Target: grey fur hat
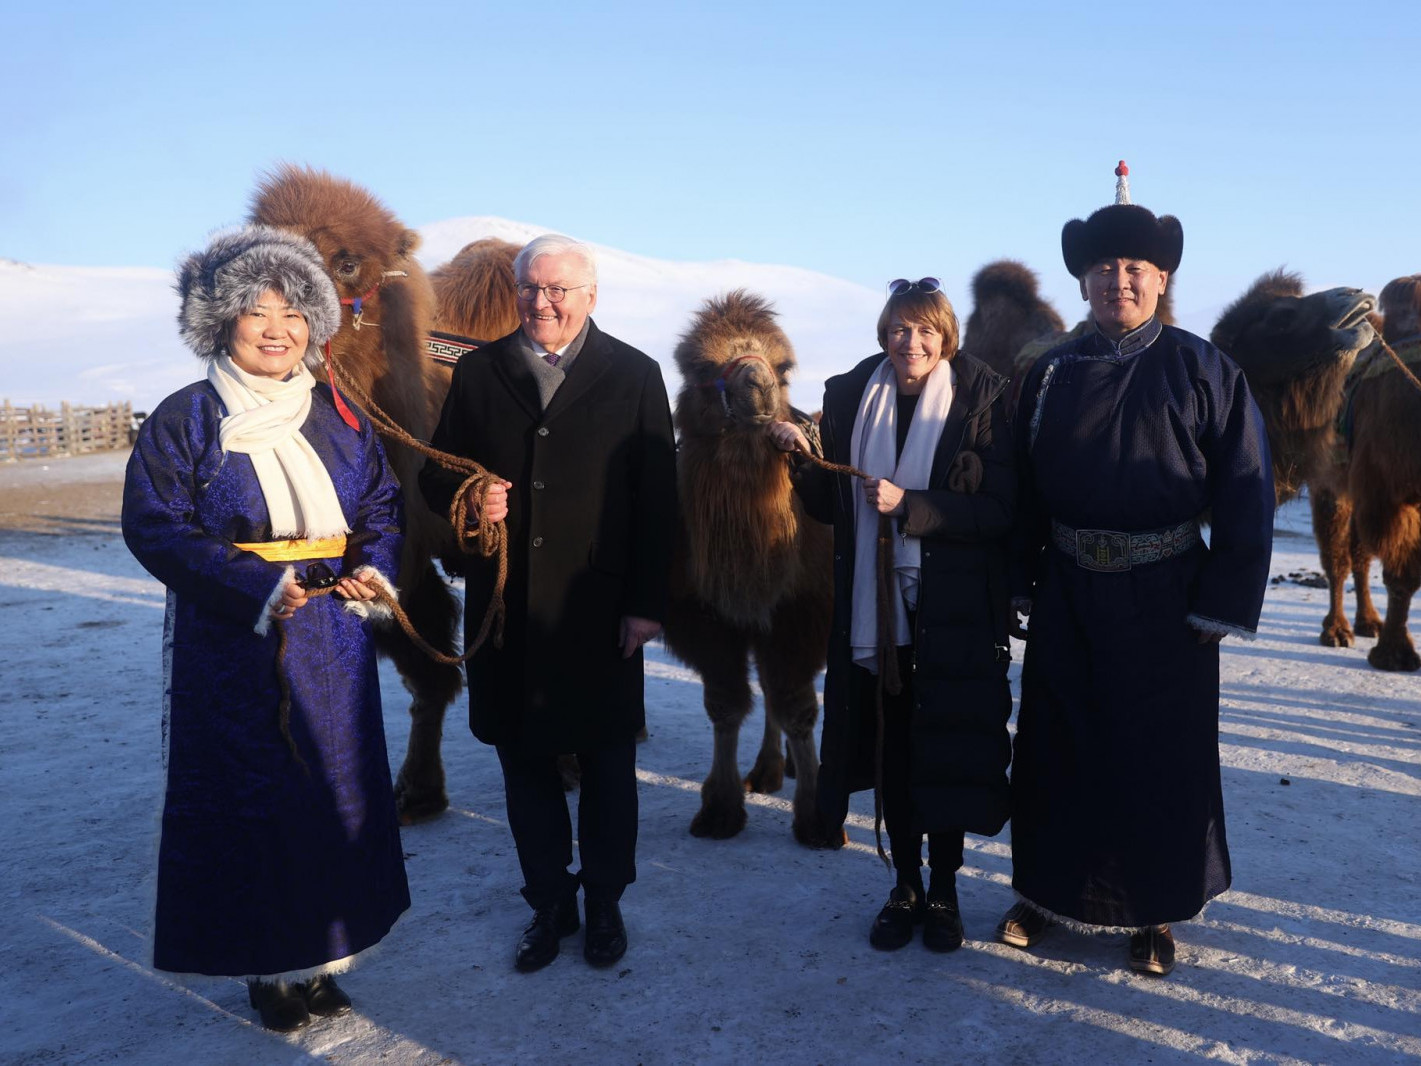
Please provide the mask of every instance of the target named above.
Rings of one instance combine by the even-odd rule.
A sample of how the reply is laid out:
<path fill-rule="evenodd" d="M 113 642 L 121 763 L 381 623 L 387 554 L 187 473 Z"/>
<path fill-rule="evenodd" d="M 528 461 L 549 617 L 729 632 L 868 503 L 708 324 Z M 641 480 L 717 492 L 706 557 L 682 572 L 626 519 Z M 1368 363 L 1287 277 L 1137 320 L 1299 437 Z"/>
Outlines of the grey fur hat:
<path fill-rule="evenodd" d="M 190 255 L 178 268 L 176 286 L 181 302 L 178 318 L 182 339 L 203 360 L 214 360 L 225 350 L 229 329 L 240 314 L 254 306 L 267 289 L 279 291 L 304 317 L 309 328 L 308 362 L 319 363 L 319 352 L 341 325 L 341 308 L 338 293 L 315 246 L 305 238 L 271 226 L 249 225 L 216 235 L 205 250 Z"/>

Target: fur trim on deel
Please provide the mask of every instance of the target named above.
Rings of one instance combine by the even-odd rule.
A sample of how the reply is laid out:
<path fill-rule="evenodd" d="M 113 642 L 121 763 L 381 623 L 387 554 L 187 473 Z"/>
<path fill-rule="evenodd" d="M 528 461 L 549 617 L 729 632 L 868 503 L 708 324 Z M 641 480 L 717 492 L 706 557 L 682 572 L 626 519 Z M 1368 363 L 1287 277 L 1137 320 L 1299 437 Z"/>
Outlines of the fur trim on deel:
<path fill-rule="evenodd" d="M 1146 208 L 1132 204 L 1113 204 L 1093 212 L 1087 220 L 1073 219 L 1063 226 L 1061 241 L 1065 264 L 1072 277 L 1080 278 L 1095 264 L 1104 259 L 1142 259 L 1171 274 L 1178 268 L 1182 255 L 1182 225 L 1176 217 L 1167 215 L 1158 218 Z"/>
<path fill-rule="evenodd" d="M 362 601 L 356 600 L 344 600 L 343 605 L 344 610 L 361 618 L 377 623 L 387 624 L 392 622 L 394 617 L 392 610 L 385 604 L 377 600 Z M 393 598 L 398 598 L 398 591 L 380 571 L 370 566 L 359 566 L 351 576 L 366 583 L 372 583 L 383 590 Z"/>
<path fill-rule="evenodd" d="M 256 305 L 264 291 L 277 290 L 305 318 L 309 331 L 308 359 L 332 338 L 341 325 L 341 307 L 337 291 L 315 246 L 309 240 L 276 227 L 250 225 L 218 234 L 203 251 L 191 254 L 178 268 L 176 286 L 181 302 L 178 318 L 182 340 L 203 360 L 215 360 L 225 349 L 230 328 L 238 317 Z"/>

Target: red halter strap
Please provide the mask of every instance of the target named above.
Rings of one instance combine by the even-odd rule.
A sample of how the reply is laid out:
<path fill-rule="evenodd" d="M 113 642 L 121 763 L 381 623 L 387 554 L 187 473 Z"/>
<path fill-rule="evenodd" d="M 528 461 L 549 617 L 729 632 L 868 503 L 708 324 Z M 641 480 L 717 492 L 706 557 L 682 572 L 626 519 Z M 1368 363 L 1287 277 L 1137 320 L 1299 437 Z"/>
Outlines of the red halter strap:
<path fill-rule="evenodd" d="M 333 397 L 334 404 L 342 420 L 352 429 L 359 431 L 359 421 L 344 401 L 336 387 L 333 375 L 333 360 L 331 344 L 328 340 L 324 347 L 329 382 Z"/>
<path fill-rule="evenodd" d="M 699 388 L 713 388 L 723 395 L 726 390 L 727 383 L 732 374 L 744 363 L 754 361 L 762 363 L 769 367 L 768 360 L 757 354 L 747 354 L 735 358 L 726 363 L 721 369 L 719 376 L 714 381 L 698 383 Z"/>

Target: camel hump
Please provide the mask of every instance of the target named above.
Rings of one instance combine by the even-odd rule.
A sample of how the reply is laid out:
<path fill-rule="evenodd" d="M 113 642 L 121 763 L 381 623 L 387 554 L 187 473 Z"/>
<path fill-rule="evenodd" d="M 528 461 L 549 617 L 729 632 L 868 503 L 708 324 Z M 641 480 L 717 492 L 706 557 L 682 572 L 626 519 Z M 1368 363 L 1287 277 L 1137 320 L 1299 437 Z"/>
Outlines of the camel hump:
<path fill-rule="evenodd" d="M 1379 308 L 1383 318 L 1382 335 L 1390 344 L 1415 337 L 1421 330 L 1421 273 L 1394 279 L 1384 286 L 1379 296 Z"/>
<path fill-rule="evenodd" d="M 1006 300 L 1032 309 L 1042 302 L 1037 273 L 1020 261 L 1009 259 L 1002 259 L 985 264 L 972 278 L 972 291 L 974 304 L 979 305 L 994 299 Z"/>
<path fill-rule="evenodd" d="M 484 238 L 466 244 L 450 261 L 435 269 L 431 275 L 437 303 L 434 325 L 437 329 L 472 338 L 496 339 L 514 331 L 519 323 L 516 301 L 516 281 L 513 264 L 519 249 L 517 245 L 495 238 Z"/>

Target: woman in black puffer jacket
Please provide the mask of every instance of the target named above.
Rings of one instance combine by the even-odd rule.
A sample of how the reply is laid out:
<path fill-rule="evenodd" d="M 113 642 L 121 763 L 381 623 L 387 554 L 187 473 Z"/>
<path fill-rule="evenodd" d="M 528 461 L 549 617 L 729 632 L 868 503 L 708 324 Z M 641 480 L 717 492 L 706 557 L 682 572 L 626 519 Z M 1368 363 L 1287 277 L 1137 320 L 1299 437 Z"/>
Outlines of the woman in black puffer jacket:
<path fill-rule="evenodd" d="M 1009 816 L 1010 712 L 1006 544 L 1014 513 L 1016 485 L 1004 379 L 958 348 L 958 320 L 935 278 L 893 282 L 877 328 L 883 351 L 826 383 L 821 430 L 825 458 L 872 475 L 864 481 L 798 460 L 794 483 L 810 515 L 835 527 L 835 603 L 826 676 L 818 802 L 826 823 L 843 824 L 851 792 L 879 787 L 897 882 L 869 933 L 872 945 L 889 951 L 905 945 L 920 922 L 929 949 L 951 952 L 963 942 L 954 875 L 963 862 L 963 831 L 995 836 Z M 894 554 L 888 601 L 893 612 L 891 636 L 882 636 L 878 618 L 876 548 L 880 514 L 890 518 Z M 808 451 L 808 442 L 791 422 L 772 424 L 770 439 L 784 451 Z M 881 727 L 878 712 L 879 668 L 891 680 L 893 664 L 880 657 L 880 644 L 891 647 L 902 689 L 883 692 Z M 925 892 L 921 869 L 923 836 L 927 835 L 931 888 Z M 881 732 L 882 764 L 876 764 Z"/>

